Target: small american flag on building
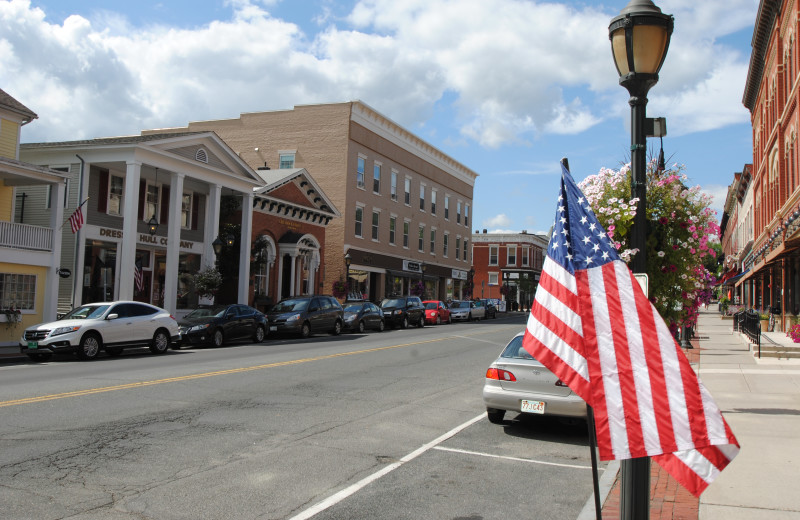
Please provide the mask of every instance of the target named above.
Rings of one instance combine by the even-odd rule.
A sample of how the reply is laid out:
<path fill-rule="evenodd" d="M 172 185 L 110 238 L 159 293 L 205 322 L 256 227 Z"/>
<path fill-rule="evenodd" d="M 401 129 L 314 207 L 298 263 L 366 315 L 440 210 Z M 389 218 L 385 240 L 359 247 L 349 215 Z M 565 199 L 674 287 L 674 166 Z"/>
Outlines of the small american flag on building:
<path fill-rule="evenodd" d="M 82 228 L 84 223 L 84 219 L 82 211 L 82 203 L 72 214 L 69 218 L 70 227 L 73 234 Z"/>
<path fill-rule="evenodd" d="M 137 293 L 141 293 L 144 289 L 143 275 L 142 264 L 141 259 L 137 257 L 135 263 L 134 272 L 135 288 Z"/>
<path fill-rule="evenodd" d="M 562 178 L 554 227 L 524 339 L 524 347 L 593 408 L 600 456 L 604 460 L 652 457 L 691 493 L 698 497 L 739 452 L 739 445 L 710 394 L 700 381 L 663 320 L 617 253 L 616 249 L 566 168 L 562 165 Z"/>

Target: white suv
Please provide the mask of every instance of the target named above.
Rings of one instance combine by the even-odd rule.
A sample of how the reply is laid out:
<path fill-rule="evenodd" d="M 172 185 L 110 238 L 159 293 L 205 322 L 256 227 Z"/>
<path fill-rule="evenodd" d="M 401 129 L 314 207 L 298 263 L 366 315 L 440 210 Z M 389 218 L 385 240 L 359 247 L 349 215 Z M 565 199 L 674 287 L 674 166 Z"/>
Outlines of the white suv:
<path fill-rule="evenodd" d="M 26 329 L 19 342 L 21 352 L 33 360 L 40 361 L 48 358 L 54 353 L 73 352 L 82 360 L 94 359 L 102 349 L 110 356 L 118 356 L 124 348 L 135 347 L 149 347 L 154 354 L 166 353 L 172 343 L 179 341 L 179 328 L 177 322 L 166 310 L 144 303 L 132 301 L 117 301 L 86 304 L 76 308 L 57 321 L 35 325 Z"/>

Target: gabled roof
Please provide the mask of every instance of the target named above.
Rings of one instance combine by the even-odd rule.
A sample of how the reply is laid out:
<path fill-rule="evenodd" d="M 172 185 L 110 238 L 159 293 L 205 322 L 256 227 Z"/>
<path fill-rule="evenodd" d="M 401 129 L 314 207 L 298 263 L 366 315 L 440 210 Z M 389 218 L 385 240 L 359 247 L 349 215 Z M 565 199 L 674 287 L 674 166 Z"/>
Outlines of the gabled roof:
<path fill-rule="evenodd" d="M 342 215 L 314 180 L 305 168 L 294 168 L 290 169 L 279 169 L 271 170 L 257 169 L 256 173 L 266 185 L 254 189 L 256 202 L 262 201 L 262 206 L 271 201 L 270 194 L 292 182 L 308 201 L 307 208 L 281 199 L 282 204 L 290 204 L 300 209 L 312 208 L 328 216 L 337 217 Z"/>
<path fill-rule="evenodd" d="M 20 115 L 23 119 L 23 124 L 30 122 L 34 119 L 38 118 L 37 114 L 32 111 L 3 90 L 0 88 L 0 107 Z"/>

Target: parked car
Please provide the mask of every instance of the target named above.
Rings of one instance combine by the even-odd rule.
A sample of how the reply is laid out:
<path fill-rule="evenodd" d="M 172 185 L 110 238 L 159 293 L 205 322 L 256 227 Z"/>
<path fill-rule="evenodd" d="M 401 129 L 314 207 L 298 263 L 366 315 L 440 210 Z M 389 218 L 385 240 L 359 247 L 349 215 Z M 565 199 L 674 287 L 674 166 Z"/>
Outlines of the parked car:
<path fill-rule="evenodd" d="M 432 324 L 451 323 L 450 311 L 443 301 L 424 301 L 423 304 L 425 307 L 425 317 L 426 323 Z"/>
<path fill-rule="evenodd" d="M 299 334 L 304 339 L 317 332 L 328 332 L 336 336 L 341 333 L 344 321 L 344 314 L 342 306 L 335 297 L 324 295 L 307 295 L 287 298 L 282 300 L 270 308 L 267 313 L 267 318 L 269 322 L 269 328 L 270 332 Z"/>
<path fill-rule="evenodd" d="M 344 327 L 346 330 L 355 331 L 362 333 L 368 328 L 382 332 L 385 328 L 385 322 L 382 310 L 376 305 L 370 302 L 345 302 L 344 306 Z"/>
<path fill-rule="evenodd" d="M 181 336 L 180 346 L 208 345 L 219 347 L 228 341 L 247 338 L 259 343 L 266 337 L 268 329 L 268 321 L 263 313 L 247 305 L 233 304 L 229 305 L 203 305 L 193 310 L 178 322 Z"/>
<path fill-rule="evenodd" d="M 478 301 L 480 301 L 485 308 L 485 318 L 487 319 L 489 318 L 496 319 L 497 309 L 493 301 L 488 299 L 482 299 Z"/>
<path fill-rule="evenodd" d="M 481 320 L 486 318 L 486 305 L 484 301 L 480 300 L 470 301 L 472 319 L 477 320 Z"/>
<path fill-rule="evenodd" d="M 167 351 L 172 343 L 179 341 L 180 337 L 178 323 L 166 310 L 144 303 L 132 301 L 115 301 L 86 304 L 72 310 L 61 319 L 53 322 L 38 324 L 27 328 L 19 341 L 20 350 L 30 358 L 38 361 L 47 359 L 54 353 L 75 353 L 80 359 L 87 360 L 96 358 L 102 349 L 111 356 L 118 356 L 125 348 L 138 347 L 148 347 L 153 354 L 162 354 Z"/>
<path fill-rule="evenodd" d="M 380 304 L 387 326 L 406 328 L 410 325 L 415 325 L 419 327 L 423 327 L 425 323 L 425 311 L 420 298 L 416 296 L 401 296 L 399 297 L 385 298 Z"/>
<path fill-rule="evenodd" d="M 467 321 L 478 320 L 484 317 L 486 309 L 477 302 L 463 300 L 461 301 L 453 301 L 448 306 L 452 320 L 461 321 Z"/>
<path fill-rule="evenodd" d="M 586 417 L 586 406 L 584 401 L 574 393 L 551 372 L 525 350 L 523 346 L 524 333 L 520 332 L 508 343 L 499 356 L 490 366 L 487 371 L 483 391 L 483 398 L 489 421 L 496 424 L 502 423 L 506 411 L 579 418 Z"/>

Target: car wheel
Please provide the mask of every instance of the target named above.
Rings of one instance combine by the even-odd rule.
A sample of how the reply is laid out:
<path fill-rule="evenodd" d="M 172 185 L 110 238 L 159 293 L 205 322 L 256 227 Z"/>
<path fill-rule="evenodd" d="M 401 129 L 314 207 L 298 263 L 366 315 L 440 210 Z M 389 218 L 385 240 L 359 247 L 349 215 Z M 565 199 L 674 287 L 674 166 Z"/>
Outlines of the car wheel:
<path fill-rule="evenodd" d="M 401 323 L 401 328 L 405 329 L 408 328 L 408 320 L 407 316 L 404 316 Z"/>
<path fill-rule="evenodd" d="M 257 327 L 253 337 L 254 342 L 259 343 L 263 341 L 266 335 L 264 327 L 259 325 Z"/>
<path fill-rule="evenodd" d="M 357 325 L 357 331 L 360 333 L 364 333 L 365 331 L 365 324 L 363 320 L 360 320 Z"/>
<path fill-rule="evenodd" d="M 491 409 L 487 409 L 487 416 L 489 421 L 494 424 L 502 424 L 505 413 L 505 410 Z"/>
<path fill-rule="evenodd" d="M 224 343 L 224 335 L 222 330 L 220 329 L 216 329 L 213 334 L 212 337 L 212 343 L 214 347 L 221 347 Z"/>
<path fill-rule="evenodd" d="M 422 329 L 425 325 L 425 318 L 424 316 L 420 316 L 417 326 Z"/>
<path fill-rule="evenodd" d="M 300 334 L 302 338 L 309 338 L 311 335 L 311 327 L 309 322 L 304 322 L 301 328 Z"/>
<path fill-rule="evenodd" d="M 341 321 L 337 319 L 335 323 L 334 328 L 331 332 L 331 335 L 337 336 L 341 334 L 342 328 L 342 323 Z"/>
<path fill-rule="evenodd" d="M 468 321 L 470 321 L 470 323 L 473 319 L 472 314 L 471 316 L 471 312 L 468 316 L 467 322 Z"/>
<path fill-rule="evenodd" d="M 441 325 L 442 321 L 441 320 L 441 316 L 439 315 L 437 315 L 436 320 L 436 325 Z"/>
<path fill-rule="evenodd" d="M 121 347 L 107 347 L 105 350 L 107 354 L 111 357 L 117 357 L 121 355 L 123 350 Z"/>
<path fill-rule="evenodd" d="M 76 353 L 79 359 L 86 360 L 90 360 L 95 358 L 98 356 L 101 346 L 101 339 L 96 333 L 88 333 L 83 336 L 80 342 L 78 349 Z"/>
<path fill-rule="evenodd" d="M 154 354 L 162 354 L 169 350 L 170 342 L 170 338 L 167 332 L 163 329 L 158 329 L 155 333 L 151 342 L 150 351 Z"/>
<path fill-rule="evenodd" d="M 453 317 L 449 316 L 448 315 L 447 324 L 452 324 L 452 318 Z"/>
<path fill-rule="evenodd" d="M 30 360 L 36 362 L 40 362 L 47 361 L 51 356 L 51 354 L 33 353 L 28 353 L 27 356 Z"/>
<path fill-rule="evenodd" d="M 385 322 L 382 318 L 379 323 L 378 329 L 376 329 L 380 332 L 383 332 L 385 329 Z"/>

